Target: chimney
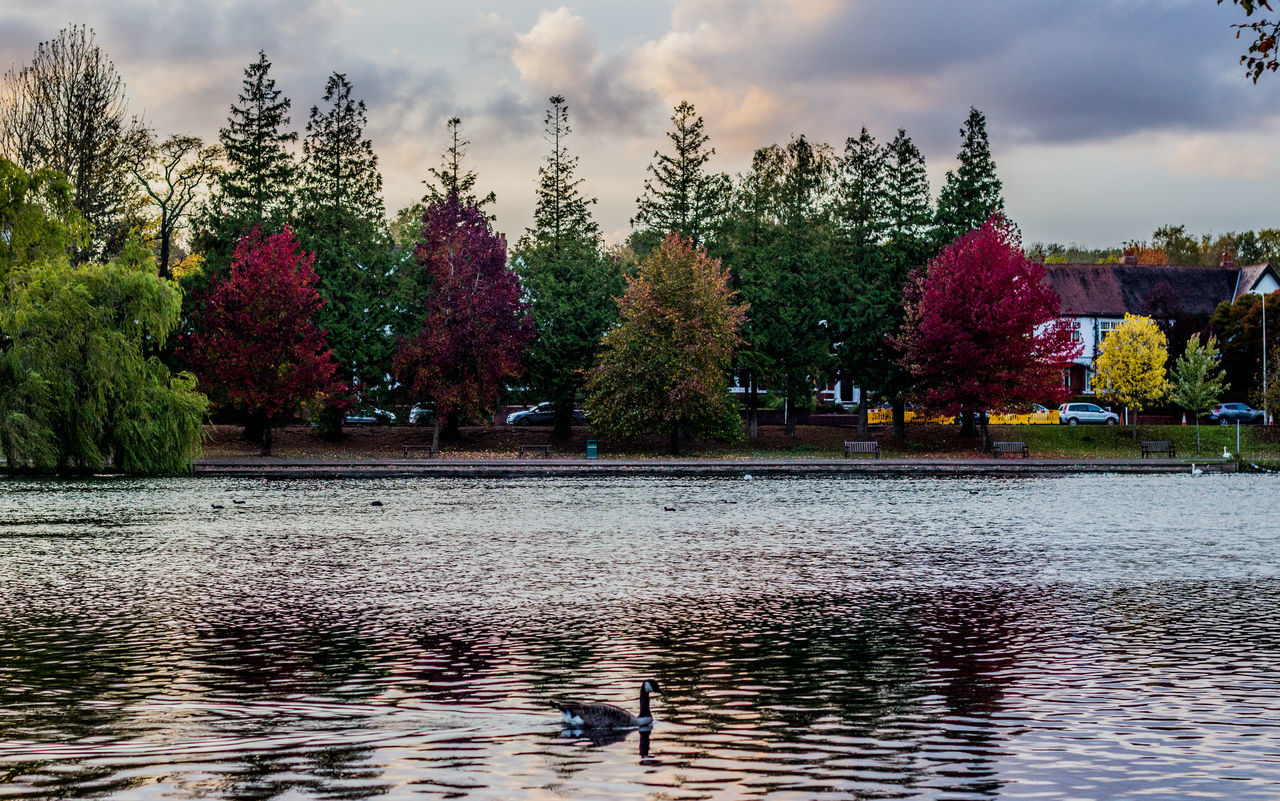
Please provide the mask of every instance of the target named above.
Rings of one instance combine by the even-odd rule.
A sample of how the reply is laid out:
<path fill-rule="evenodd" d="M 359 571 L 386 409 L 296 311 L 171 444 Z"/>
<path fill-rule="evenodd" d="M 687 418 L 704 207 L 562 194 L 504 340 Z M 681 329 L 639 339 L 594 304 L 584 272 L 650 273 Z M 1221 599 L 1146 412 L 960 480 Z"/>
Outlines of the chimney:
<path fill-rule="evenodd" d="M 1138 259 L 1135 251 L 1132 248 L 1124 250 L 1123 259 L 1122 263 L 1127 266 L 1138 266 Z"/>
<path fill-rule="evenodd" d="M 1233 255 L 1227 251 L 1222 252 L 1221 266 L 1225 267 L 1234 268 L 1235 266 Z"/>

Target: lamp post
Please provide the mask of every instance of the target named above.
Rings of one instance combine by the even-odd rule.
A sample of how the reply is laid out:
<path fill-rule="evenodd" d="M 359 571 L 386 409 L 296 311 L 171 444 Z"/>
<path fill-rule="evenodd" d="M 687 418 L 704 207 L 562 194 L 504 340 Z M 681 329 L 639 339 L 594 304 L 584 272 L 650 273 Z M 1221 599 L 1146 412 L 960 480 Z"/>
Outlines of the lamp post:
<path fill-rule="evenodd" d="M 1267 293 L 1263 291 L 1262 296 L 1262 425 L 1271 425 L 1271 404 L 1267 402 Z"/>

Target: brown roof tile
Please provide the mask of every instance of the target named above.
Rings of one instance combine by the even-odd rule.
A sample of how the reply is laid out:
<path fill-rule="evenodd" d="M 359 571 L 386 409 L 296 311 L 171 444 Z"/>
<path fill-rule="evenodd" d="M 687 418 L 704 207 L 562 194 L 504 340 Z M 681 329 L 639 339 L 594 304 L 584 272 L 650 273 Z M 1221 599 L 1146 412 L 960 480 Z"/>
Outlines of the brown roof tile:
<path fill-rule="evenodd" d="M 1163 301 L 1164 305 L 1185 314 L 1211 314 L 1220 301 L 1233 301 L 1241 269 L 1236 267 L 1168 266 L 1133 266 L 1118 264 L 1045 264 L 1048 282 L 1062 300 L 1062 314 L 1121 318 L 1125 313 L 1150 314 L 1153 301 Z"/>

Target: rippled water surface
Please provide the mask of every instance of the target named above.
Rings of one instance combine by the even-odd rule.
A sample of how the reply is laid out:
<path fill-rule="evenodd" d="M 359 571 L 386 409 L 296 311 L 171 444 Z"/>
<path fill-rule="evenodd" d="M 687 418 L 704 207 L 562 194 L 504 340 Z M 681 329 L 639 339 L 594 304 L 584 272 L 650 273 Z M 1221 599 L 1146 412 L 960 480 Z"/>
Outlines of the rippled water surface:
<path fill-rule="evenodd" d="M 929 798 L 1280 798 L 1280 480 L 1271 477 L 1171 475 L 990 479 L 693 480 L 601 479 L 313 481 L 201 480 L 0 483 L 0 796 L 43 798 L 408 798 L 544 799 Z M 580 696 L 636 708 L 638 684 L 651 676 L 663 685 L 654 730 L 592 738 L 561 729 L 547 699 Z"/>

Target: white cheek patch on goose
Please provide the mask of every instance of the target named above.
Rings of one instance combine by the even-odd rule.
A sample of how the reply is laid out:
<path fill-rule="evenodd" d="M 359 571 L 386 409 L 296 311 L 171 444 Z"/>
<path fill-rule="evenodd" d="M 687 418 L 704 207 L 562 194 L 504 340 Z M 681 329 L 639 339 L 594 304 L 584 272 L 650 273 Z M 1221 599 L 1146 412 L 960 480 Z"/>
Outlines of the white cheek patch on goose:
<path fill-rule="evenodd" d="M 584 722 L 583 718 L 568 711 L 564 711 L 562 716 L 565 723 L 572 726 L 581 727 Z"/>

